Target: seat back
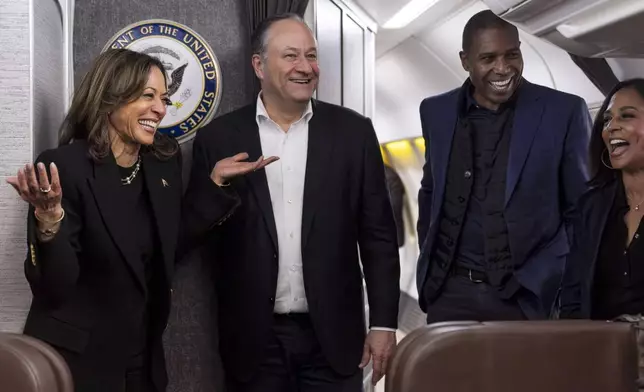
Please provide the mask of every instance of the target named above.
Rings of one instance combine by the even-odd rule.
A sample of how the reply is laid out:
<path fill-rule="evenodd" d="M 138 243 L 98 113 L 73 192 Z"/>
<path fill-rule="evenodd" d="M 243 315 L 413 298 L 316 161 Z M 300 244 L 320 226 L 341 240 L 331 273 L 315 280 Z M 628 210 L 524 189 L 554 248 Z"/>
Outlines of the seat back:
<path fill-rule="evenodd" d="M 0 386 L 3 391 L 20 392 L 73 392 L 73 386 L 72 377 L 68 367 L 63 358 L 51 347 L 45 343 L 34 338 L 25 335 L 9 333 L 0 333 Z"/>
<path fill-rule="evenodd" d="M 500 322 L 452 322 L 432 324 L 415 330 L 402 340 L 390 365 L 386 380 L 386 392 L 569 392 L 573 391 L 594 392 L 637 392 L 636 381 L 638 377 L 636 336 L 634 328 L 629 323 L 618 323 L 571 320 L 567 321 Z"/>

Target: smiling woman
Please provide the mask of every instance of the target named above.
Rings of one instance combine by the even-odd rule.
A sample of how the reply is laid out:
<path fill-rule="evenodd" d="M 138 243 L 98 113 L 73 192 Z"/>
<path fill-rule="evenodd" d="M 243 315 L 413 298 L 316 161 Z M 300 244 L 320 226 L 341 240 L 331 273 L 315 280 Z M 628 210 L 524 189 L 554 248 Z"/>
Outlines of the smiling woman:
<path fill-rule="evenodd" d="M 644 268 L 641 263 L 644 258 L 644 226 L 642 222 L 644 211 L 640 207 L 644 201 L 644 79 L 633 79 L 618 83 L 607 97 L 596 118 L 591 139 L 590 158 L 593 190 L 581 199 L 573 218 L 574 239 L 567 263 L 561 293 L 561 318 L 585 318 L 605 320 L 630 321 L 644 327 Z M 644 382 L 644 361 L 640 360 L 640 380 Z M 644 347 L 640 347 L 640 354 L 644 356 Z"/>
<path fill-rule="evenodd" d="M 139 145 L 146 146 L 160 158 L 173 156 L 178 150 L 178 145 L 171 139 L 156 133 L 156 128 L 165 115 L 168 98 L 164 67 L 160 61 L 155 58 L 125 49 L 114 49 L 101 54 L 96 60 L 93 68 L 85 77 L 76 91 L 68 114 L 61 128 L 60 144 L 64 145 L 76 140 L 88 140 L 90 152 L 95 159 L 105 158 L 111 149 L 119 163 L 122 159 L 126 165 L 133 154 L 133 150 L 138 150 Z M 127 148 L 126 156 L 120 158 Z M 147 125 L 138 123 L 147 120 Z"/>
<path fill-rule="evenodd" d="M 625 314 L 644 314 L 644 269 L 640 266 L 644 251 L 644 246 L 639 239 L 644 232 L 641 223 L 644 212 L 640 207 L 644 201 L 644 79 L 634 79 L 621 82 L 610 92 L 597 115 L 593 128 L 590 150 L 590 159 L 593 189 L 580 201 L 574 219 L 574 240 L 566 270 L 562 292 L 562 317 L 613 319 Z M 588 248 L 587 244 L 599 244 Z"/>
<path fill-rule="evenodd" d="M 166 113 L 167 89 L 163 66 L 159 61 L 147 55 L 123 49 L 111 49 L 99 56 L 76 90 L 70 110 L 61 128 L 60 147 L 43 152 L 33 165 L 28 164 L 7 180 L 30 206 L 28 217 L 28 256 L 24 268 L 34 296 L 24 331 L 54 346 L 65 359 L 71 370 L 76 392 L 165 390 L 167 381 L 161 337 L 167 321 L 170 303 L 170 287 L 177 241 L 182 189 L 180 151 L 176 141 L 158 133 L 157 128 Z"/>

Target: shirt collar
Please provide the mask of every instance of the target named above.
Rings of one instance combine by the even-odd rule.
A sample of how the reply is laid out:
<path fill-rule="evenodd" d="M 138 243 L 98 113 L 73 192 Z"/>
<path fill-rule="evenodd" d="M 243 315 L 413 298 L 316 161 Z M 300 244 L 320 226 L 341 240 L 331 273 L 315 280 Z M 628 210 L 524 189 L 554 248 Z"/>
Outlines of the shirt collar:
<path fill-rule="evenodd" d="M 262 92 L 260 92 L 257 97 L 256 110 L 256 121 L 259 127 L 261 120 L 265 120 L 270 119 L 262 99 Z M 295 122 L 298 122 L 303 120 L 308 123 L 313 115 L 312 103 L 310 99 L 303 114 L 301 118 Z"/>

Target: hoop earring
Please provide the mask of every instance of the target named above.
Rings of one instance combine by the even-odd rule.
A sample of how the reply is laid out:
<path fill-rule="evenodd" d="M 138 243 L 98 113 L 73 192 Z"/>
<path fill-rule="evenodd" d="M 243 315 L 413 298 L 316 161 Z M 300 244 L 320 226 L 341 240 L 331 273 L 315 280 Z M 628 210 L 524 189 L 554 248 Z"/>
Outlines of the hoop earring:
<path fill-rule="evenodd" d="M 606 148 L 602 151 L 601 156 L 601 161 L 605 167 L 606 167 L 612 170 L 617 170 L 608 164 L 606 162 L 604 158 L 604 152 L 608 152 L 607 148 Z"/>

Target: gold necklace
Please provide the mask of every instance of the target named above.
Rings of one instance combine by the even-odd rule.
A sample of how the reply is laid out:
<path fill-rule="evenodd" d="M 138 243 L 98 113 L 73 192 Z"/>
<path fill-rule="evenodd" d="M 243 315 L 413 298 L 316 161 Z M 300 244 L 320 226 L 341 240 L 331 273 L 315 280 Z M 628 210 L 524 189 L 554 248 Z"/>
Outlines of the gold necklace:
<path fill-rule="evenodd" d="M 643 200 L 636 204 L 634 209 L 635 211 L 639 211 L 640 207 L 641 204 L 644 203 L 644 198 Z M 630 196 L 627 196 L 627 198 L 629 201 L 633 201 L 632 200 Z M 629 205 L 629 208 L 630 206 L 632 210 L 633 209 L 632 206 Z"/>

